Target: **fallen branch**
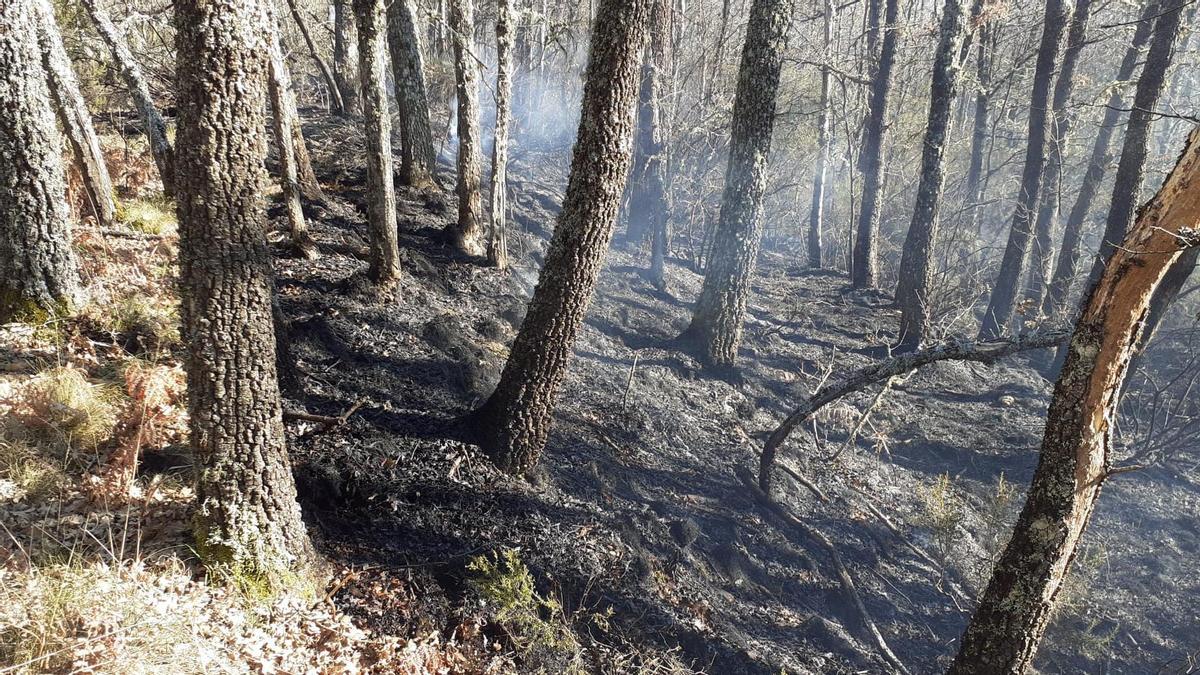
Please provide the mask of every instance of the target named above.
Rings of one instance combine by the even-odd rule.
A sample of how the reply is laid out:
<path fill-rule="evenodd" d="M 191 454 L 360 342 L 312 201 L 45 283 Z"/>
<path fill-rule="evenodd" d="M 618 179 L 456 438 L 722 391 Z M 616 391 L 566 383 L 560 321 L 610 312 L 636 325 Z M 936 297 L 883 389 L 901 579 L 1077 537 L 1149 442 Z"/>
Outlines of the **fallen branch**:
<path fill-rule="evenodd" d="M 341 426 L 367 402 L 363 400 L 359 400 L 339 416 L 329 416 L 299 411 L 283 411 L 283 421 L 305 421 L 319 423 L 320 427 L 304 435 L 309 436 L 320 434 Z"/>
<path fill-rule="evenodd" d="M 958 341 L 927 348 L 905 354 L 859 369 L 832 383 L 825 385 L 787 416 L 766 441 L 760 460 L 758 487 L 768 495 L 770 491 L 770 476 L 779 447 L 797 426 L 813 415 L 816 411 L 848 394 L 860 391 L 871 384 L 903 374 L 934 362 L 946 360 L 960 360 L 991 363 L 1002 357 L 1027 350 L 1057 346 L 1067 338 L 1066 330 L 1053 330 L 1033 333 L 1011 339 L 982 342 Z"/>
<path fill-rule="evenodd" d="M 907 675 L 908 671 L 903 664 L 890 648 L 865 606 L 850 575 L 833 543 L 823 533 L 811 526 L 805 524 L 782 505 L 772 499 L 756 485 L 751 471 L 742 466 L 737 466 L 735 472 L 757 503 L 789 526 L 804 533 L 809 538 L 819 543 L 825 550 L 836 571 L 843 588 L 852 601 L 861 621 L 874 642 L 876 647 L 895 672 Z"/>

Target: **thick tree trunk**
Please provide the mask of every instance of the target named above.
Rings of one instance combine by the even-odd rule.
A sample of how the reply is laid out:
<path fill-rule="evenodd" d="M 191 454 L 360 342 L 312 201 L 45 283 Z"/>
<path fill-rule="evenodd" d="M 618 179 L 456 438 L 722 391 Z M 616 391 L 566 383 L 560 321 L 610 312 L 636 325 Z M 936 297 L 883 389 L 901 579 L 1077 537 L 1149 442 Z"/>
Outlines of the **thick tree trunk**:
<path fill-rule="evenodd" d="M 1099 279 L 1108 260 L 1116 250 L 1116 244 L 1121 241 L 1134 221 L 1144 180 L 1149 141 L 1158 103 L 1166 83 L 1166 78 L 1172 63 L 1185 9 L 1190 3 L 1185 0 L 1162 0 L 1154 27 L 1142 72 L 1137 84 L 1132 107 L 1126 127 L 1122 150 L 1114 180 L 1114 190 L 1099 250 L 1094 260 L 1087 284 L 1089 288 Z"/>
<path fill-rule="evenodd" d="M 436 164 L 420 36 L 416 28 L 416 19 L 412 0 L 393 0 L 388 7 L 388 39 L 399 117 L 401 144 L 400 180 L 406 185 L 422 187 L 433 185 L 433 174 Z"/>
<path fill-rule="evenodd" d="M 62 147 L 50 105 L 46 79 L 42 70 L 38 40 L 39 18 L 35 0 L 0 0 L 0 91 L 0 322 L 31 320 L 71 309 L 81 297 L 76 260 L 72 249 L 61 157 Z"/>
<path fill-rule="evenodd" d="M 1092 288 L 1072 338 L 1050 407 L 1039 461 L 1026 502 L 1011 539 L 997 565 L 980 604 L 966 630 L 950 674 L 1027 673 L 1043 635 L 1057 597 L 1105 481 L 1110 474 L 1110 451 L 1120 397 L 1119 393 L 1156 291 L 1187 251 L 1200 244 L 1194 237 L 1200 224 L 1200 129 L 1192 131 L 1187 148 L 1155 199 L 1140 214 L 1136 224 Z"/>
<path fill-rule="evenodd" d="M 681 337 L 682 342 L 694 344 L 703 362 L 720 367 L 730 367 L 735 361 L 740 343 L 751 279 L 760 241 L 760 216 L 767 175 L 780 73 L 792 8 L 790 0 L 756 0 L 752 3 L 733 110 L 730 150 L 720 215 L 703 284 L 689 327 Z"/>
<path fill-rule="evenodd" d="M 101 228 L 112 228 L 115 222 L 115 207 L 112 184 L 97 135 L 93 126 L 91 115 L 81 94 L 74 71 L 65 51 L 52 6 L 45 0 L 37 0 L 34 4 L 39 16 L 38 38 L 42 57 L 42 66 L 47 78 L 47 86 L 66 137 L 76 160 L 93 215 Z"/>
<path fill-rule="evenodd" d="M 360 110 L 360 84 L 356 71 L 359 58 L 354 14 L 351 7 L 351 0 L 333 0 L 332 4 L 334 17 L 333 26 L 333 73 L 343 106 L 343 114 L 357 114 Z"/>
<path fill-rule="evenodd" d="M 499 269 L 505 269 L 508 265 L 506 234 L 507 202 L 507 184 L 506 180 L 512 83 L 512 33 L 514 18 L 513 0 L 498 0 L 496 26 L 497 71 L 496 90 L 496 115 L 490 184 L 490 197 L 489 210 L 490 230 L 487 249 L 488 262 Z"/>
<path fill-rule="evenodd" d="M 173 163 L 173 149 L 168 139 L 166 124 L 153 102 L 148 85 L 123 36 L 114 25 L 107 14 L 99 5 L 100 0 L 80 0 L 93 22 L 98 33 L 109 49 L 113 59 L 125 80 L 131 97 L 142 119 L 152 155 L 161 178 L 165 194 L 169 197 L 173 195 L 174 186 Z"/>
<path fill-rule="evenodd" d="M 457 125 L 458 141 L 456 194 L 458 198 L 458 219 L 453 231 L 455 246 L 466 255 L 477 256 L 484 254 L 481 179 L 482 152 L 480 135 L 479 76 L 479 65 L 474 54 L 473 40 L 474 22 L 473 0 L 450 0 L 449 25 L 453 35 L 457 101 Z"/>
<path fill-rule="evenodd" d="M 980 330 L 981 339 L 995 338 L 1006 332 L 1015 312 L 1022 275 L 1029 253 L 1034 212 L 1042 184 L 1048 119 L 1050 107 L 1051 87 L 1073 9 L 1074 0 L 1047 0 L 1043 30 L 1036 61 L 1029 114 L 1028 141 L 1020 188 L 1001 265 Z"/>
<path fill-rule="evenodd" d="M 179 93 L 177 210 L 180 233 L 180 282 L 190 430 L 197 475 L 197 514 L 194 522 L 198 554 L 212 572 L 272 585 L 291 584 L 313 558 L 299 506 L 287 453 L 275 359 L 276 346 L 272 317 L 272 274 L 261 195 L 270 24 L 264 0 L 176 0 L 176 13 Z"/>
<path fill-rule="evenodd" d="M 818 132 L 818 151 L 814 176 L 807 243 L 808 267 L 816 269 L 822 266 L 822 244 L 824 225 L 824 213 L 826 197 L 826 181 L 829 163 L 832 120 L 832 85 L 833 35 L 837 9 L 834 0 L 825 0 L 824 11 L 824 35 L 822 57 L 820 96 L 820 109 L 817 122 Z"/>
<path fill-rule="evenodd" d="M 1059 318 L 1065 313 L 1072 284 L 1078 271 L 1084 223 L 1091 210 L 1092 202 L 1098 193 L 1108 166 L 1112 162 L 1111 143 L 1123 111 L 1126 91 L 1117 87 L 1109 98 L 1103 118 L 1097 130 L 1092 152 L 1075 201 L 1065 225 L 1057 263 L 1042 309 L 1044 316 Z M 1118 83 L 1130 80 L 1138 64 L 1142 51 L 1149 39 L 1160 7 L 1159 2 L 1147 2 L 1137 23 L 1132 41 L 1125 53 L 1115 78 Z"/>
<path fill-rule="evenodd" d="M 330 113 L 340 116 L 345 114 L 345 106 L 331 67 L 328 63 L 320 54 L 313 39 L 307 23 L 298 6 L 296 0 L 288 0 L 290 12 L 303 38 L 311 56 L 316 64 L 324 82 L 330 98 Z"/>
<path fill-rule="evenodd" d="M 270 15 L 268 90 L 272 113 L 271 126 L 279 158 L 281 192 L 293 245 L 306 258 L 312 259 L 316 257 L 316 248 L 309 233 L 301 202 L 301 191 L 297 154 L 295 150 L 295 132 L 299 122 L 296 114 L 294 97 L 290 88 L 290 76 L 285 62 L 273 5 L 268 3 Z"/>
<path fill-rule="evenodd" d="M 1079 56 L 1086 42 L 1087 25 L 1093 6 L 1092 0 L 1077 0 L 1060 69 L 1056 81 L 1053 96 L 1053 116 L 1050 123 L 1043 182 L 1038 207 L 1026 296 L 1033 301 L 1033 310 L 1040 310 L 1047 289 L 1054 260 L 1053 235 L 1059 208 L 1064 145 L 1070 131 L 1071 119 L 1067 108 L 1072 93 Z"/>
<path fill-rule="evenodd" d="M 933 246 L 936 236 L 941 198 L 945 179 L 945 154 L 947 140 L 950 134 L 952 107 L 957 96 L 961 66 L 959 59 L 966 33 L 965 0 L 945 0 L 941 22 L 939 43 L 935 56 L 932 73 L 930 106 L 923 146 L 922 167 L 914 212 L 903 247 L 896 298 L 901 310 L 899 344 L 904 349 L 914 349 L 931 336 L 931 307 L 929 301 L 932 283 Z"/>
<path fill-rule="evenodd" d="M 600 0 L 593 30 L 578 131 L 565 198 L 536 289 L 496 390 L 471 421 L 480 442 L 503 471 L 522 475 L 535 466 L 549 434 L 557 391 L 563 378 L 615 226 L 624 185 L 628 175 L 642 51 L 646 41 L 649 9 L 648 0 Z"/>
<path fill-rule="evenodd" d="M 853 288 L 874 288 L 878 280 L 878 232 L 880 213 L 879 201 L 883 191 L 882 156 L 886 138 L 890 94 L 897 44 L 898 0 L 887 0 L 884 19 L 879 40 L 880 48 L 877 68 L 872 82 L 869 107 L 863 135 L 863 150 L 860 156 L 860 167 L 863 173 L 863 192 L 853 249 L 851 283 Z"/>
<path fill-rule="evenodd" d="M 364 118 L 367 172 L 367 205 L 369 225 L 370 267 L 368 273 L 369 278 L 381 287 L 390 287 L 399 278 L 400 270 L 395 189 L 393 179 L 393 161 L 391 145 L 391 121 L 385 82 L 385 35 L 384 0 L 353 0 L 359 41 L 359 71 L 361 82 L 361 100 Z"/>

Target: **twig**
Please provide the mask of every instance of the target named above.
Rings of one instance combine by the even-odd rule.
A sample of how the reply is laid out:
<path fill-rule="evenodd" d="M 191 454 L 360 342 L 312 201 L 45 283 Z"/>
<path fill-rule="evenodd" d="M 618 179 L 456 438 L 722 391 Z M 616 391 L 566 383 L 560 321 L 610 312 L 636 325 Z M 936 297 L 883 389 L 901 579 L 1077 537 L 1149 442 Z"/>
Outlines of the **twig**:
<path fill-rule="evenodd" d="M 751 472 L 743 466 L 737 466 L 735 472 L 741 481 L 754 497 L 757 503 L 786 524 L 802 532 L 809 538 L 819 543 L 826 551 L 836 571 L 842 586 L 852 601 L 860 619 L 875 643 L 876 647 L 895 672 L 907 675 L 909 671 L 889 647 L 885 639 L 866 608 L 847 569 L 844 564 L 836 547 L 822 532 L 803 522 L 782 505 L 772 499 L 758 487 Z"/>
<path fill-rule="evenodd" d="M 283 416 L 284 421 L 306 421 L 318 423 L 322 426 L 304 435 L 307 437 L 323 433 L 344 425 L 352 415 L 356 413 L 367 401 L 360 399 L 339 416 L 329 416 L 299 411 L 284 411 Z"/>
<path fill-rule="evenodd" d="M 640 356 L 640 352 L 635 351 L 628 375 L 626 387 L 623 394 L 622 401 L 622 410 L 626 409 L 628 398 L 632 384 L 636 367 Z"/>

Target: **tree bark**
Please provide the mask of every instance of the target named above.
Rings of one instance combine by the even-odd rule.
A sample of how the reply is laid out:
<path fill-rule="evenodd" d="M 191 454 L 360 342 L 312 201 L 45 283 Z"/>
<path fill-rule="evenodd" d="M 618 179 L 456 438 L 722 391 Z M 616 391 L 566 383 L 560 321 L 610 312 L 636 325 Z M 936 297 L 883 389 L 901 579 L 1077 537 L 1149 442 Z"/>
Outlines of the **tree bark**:
<path fill-rule="evenodd" d="M 77 163 L 90 206 L 98 225 L 106 229 L 115 225 L 115 207 L 112 184 L 100 144 L 92 123 L 92 118 L 80 91 L 74 71 L 63 45 L 53 9 L 46 0 L 37 0 L 34 4 L 39 16 L 38 38 L 42 59 L 42 66 L 47 78 L 47 86 L 56 111 Z"/>
<path fill-rule="evenodd" d="M 50 105 L 46 79 L 42 71 L 38 38 L 39 18 L 35 0 L 0 0 L 0 131 L 0 323 L 36 319 L 68 311 L 80 300 L 80 290 L 76 260 L 72 249 L 61 157 L 62 147 Z"/>
<path fill-rule="evenodd" d="M 1047 0 L 1043 30 L 1036 61 L 1029 114 L 1028 141 L 1020 188 L 1001 265 L 980 330 L 980 339 L 996 338 L 1006 332 L 1015 312 L 1023 270 L 1029 255 L 1032 220 L 1043 180 L 1044 158 L 1050 103 L 1051 87 L 1075 0 Z"/>
<path fill-rule="evenodd" d="M 730 150 L 720 215 L 702 288 L 689 326 L 680 339 L 695 346 L 703 362 L 718 367 L 730 367 L 735 361 L 740 343 L 751 279 L 760 241 L 760 216 L 766 183 L 780 73 L 792 8 L 791 0 L 756 0 L 752 3 L 733 110 Z"/>
<path fill-rule="evenodd" d="M 975 96 L 970 155 L 966 187 L 968 231 L 980 239 L 980 208 L 984 198 L 984 184 L 983 175 L 985 152 L 991 126 L 989 121 L 992 91 L 992 54 L 995 48 L 995 28 L 990 20 L 985 18 L 979 28 L 977 59 L 977 88 Z"/>
<path fill-rule="evenodd" d="M 359 58 L 354 14 L 351 8 L 351 0 L 333 0 L 332 4 L 334 17 L 333 26 L 333 75 L 343 103 L 343 115 L 357 114 L 361 109 L 360 95 L 360 86 L 356 72 L 357 62 Z"/>
<path fill-rule="evenodd" d="M 1078 270 L 1084 222 L 1088 216 L 1109 165 L 1112 161 L 1111 144 L 1113 136 L 1117 129 L 1124 105 L 1126 90 L 1118 86 L 1109 97 L 1103 118 L 1097 130 L 1092 152 L 1073 206 L 1064 227 L 1063 238 L 1055 270 L 1042 307 L 1042 314 L 1052 318 L 1061 318 L 1067 309 L 1069 293 Z M 1150 37 L 1160 6 L 1160 2 L 1147 2 L 1136 25 L 1135 33 L 1118 69 L 1115 81 L 1123 83 L 1132 77 L 1144 48 Z"/>
<path fill-rule="evenodd" d="M 1034 310 L 1040 310 L 1050 277 L 1054 258 L 1052 239 L 1059 208 L 1064 146 L 1072 121 L 1067 108 L 1072 93 L 1079 56 L 1086 42 L 1087 26 L 1093 6 L 1092 0 L 1077 0 L 1060 69 L 1055 84 L 1053 96 L 1053 114 L 1049 126 L 1045 168 L 1035 227 L 1026 297 L 1032 300 Z"/>
<path fill-rule="evenodd" d="M 393 0 L 388 7 L 388 40 L 399 115 L 401 146 L 400 180 L 407 185 L 421 187 L 434 185 L 433 173 L 437 163 L 431 126 L 420 35 L 416 28 L 415 12 L 411 0 Z"/>
<path fill-rule="evenodd" d="M 457 101 L 457 123 L 458 143 L 456 193 L 458 200 L 458 218 L 452 233 L 456 247 L 465 254 L 475 256 L 484 255 L 481 180 L 482 153 L 480 133 L 479 80 L 479 65 L 475 59 L 473 43 L 474 19 L 473 0 L 449 0 L 449 25 L 453 35 Z"/>
<path fill-rule="evenodd" d="M 295 135 L 298 124 L 295 100 L 290 88 L 290 76 L 285 62 L 272 0 L 267 6 L 270 16 L 268 91 L 272 112 L 271 126 L 279 157 L 281 190 L 292 242 L 300 254 L 309 259 L 316 258 L 316 249 L 308 229 L 301 202 L 301 191 L 297 154 L 295 148 Z M 304 144 L 302 136 L 299 143 Z"/>
<path fill-rule="evenodd" d="M 506 195 L 507 188 L 506 175 L 508 156 L 508 145 L 512 84 L 512 33 L 514 18 L 513 0 L 498 0 L 496 26 L 497 71 L 496 90 L 496 115 L 490 186 L 490 229 L 487 251 L 488 262 L 499 269 L 505 269 L 508 265 L 506 234 L 507 202 Z"/>
<path fill-rule="evenodd" d="M 959 58 L 965 39 L 966 29 L 965 0 L 946 0 L 943 9 L 939 41 L 932 70 L 930 105 L 922 155 L 922 167 L 913 217 L 903 246 L 896 298 L 901 310 L 899 344 L 902 349 L 913 349 L 931 337 L 931 307 L 929 302 L 932 283 L 933 246 L 936 236 L 941 198 L 945 179 L 945 151 L 951 128 L 951 110 L 957 95 L 961 65 Z"/>
<path fill-rule="evenodd" d="M 300 512 L 286 447 L 275 357 L 276 345 L 272 317 L 272 274 L 261 195 L 270 24 L 264 0 L 176 0 L 176 14 L 179 93 L 177 210 L 180 233 L 180 281 L 190 432 L 197 473 L 197 513 L 194 523 L 198 554 L 212 572 L 273 587 L 291 584 L 312 560 L 312 550 Z"/>
<path fill-rule="evenodd" d="M 1098 499 L 1103 482 L 1111 475 L 1110 454 L 1121 387 L 1156 291 L 1187 251 L 1200 244 L 1196 237 L 1200 223 L 1200 129 L 1193 130 L 1186 149 L 1160 191 L 1139 216 L 1136 224 L 1104 269 L 1098 283 L 1093 286 L 1070 342 L 1067 358 L 1050 405 L 1039 464 L 1012 537 L 965 632 L 959 652 L 949 671 L 952 675 L 1028 672 L 1063 582 Z"/>
<path fill-rule="evenodd" d="M 633 133 L 641 54 L 646 41 L 649 6 L 648 0 L 600 0 L 593 30 L 578 131 L 563 207 L 526 317 L 517 336 L 495 392 L 470 421 L 482 445 L 501 469 L 512 474 L 523 474 L 535 466 L 549 434 L 557 391 L 563 378 L 615 226 L 622 193 L 631 162 L 629 149 Z"/>
<path fill-rule="evenodd" d="M 1089 288 L 1099 279 L 1108 260 L 1114 254 L 1116 243 L 1122 240 L 1134 220 L 1144 180 L 1149 140 L 1157 106 L 1166 82 L 1166 77 L 1172 63 L 1185 9 L 1190 4 L 1184 0 L 1162 0 L 1152 33 L 1145 63 L 1137 84 L 1132 107 L 1126 126 L 1122 150 L 1114 180 L 1114 190 L 1099 250 L 1094 260 L 1087 284 Z"/>
<path fill-rule="evenodd" d="M 860 157 L 860 165 L 863 172 L 863 191 L 852 255 L 851 283 L 853 288 L 874 288 L 878 281 L 878 252 L 879 200 L 882 195 L 883 181 L 881 173 L 882 155 L 886 141 L 889 101 L 897 44 L 898 0 L 886 0 L 884 23 L 880 28 L 878 63 L 871 87 L 869 108 L 863 135 L 863 151 Z"/>
<path fill-rule="evenodd" d="M 325 59 L 320 55 L 307 24 L 295 0 L 288 0 L 290 12 L 303 38 L 311 56 L 316 64 L 324 82 L 330 98 L 330 113 L 340 116 L 345 115 L 346 108 L 331 67 Z"/>
<path fill-rule="evenodd" d="M 166 124 L 154 103 L 147 83 L 123 36 L 114 25 L 107 14 L 99 5 L 99 0 L 80 0 L 94 23 L 98 33 L 109 49 L 115 63 L 126 81 L 129 93 L 142 119 L 152 155 L 159 172 L 166 196 L 171 197 L 174 191 L 173 158 L 174 151 L 168 139 Z"/>
<path fill-rule="evenodd" d="M 818 133 L 817 163 L 814 174 L 809 227 L 806 242 L 807 246 L 808 266 L 814 269 L 820 268 L 822 264 L 822 243 L 824 224 L 824 209 L 826 198 L 826 182 L 830 152 L 832 117 L 831 105 L 832 85 L 833 35 L 837 9 L 834 0 L 824 0 L 824 33 L 822 57 L 824 61 L 821 67 L 820 106 L 817 123 Z"/>
<path fill-rule="evenodd" d="M 361 101 L 364 119 L 367 169 L 367 204 L 369 227 L 370 264 L 368 275 L 373 282 L 384 288 L 392 286 L 399 278 L 400 270 L 395 189 L 393 179 L 393 159 L 391 145 L 391 122 L 385 83 L 385 47 L 384 0 L 353 0 L 359 41 L 359 73 L 361 81 Z"/>

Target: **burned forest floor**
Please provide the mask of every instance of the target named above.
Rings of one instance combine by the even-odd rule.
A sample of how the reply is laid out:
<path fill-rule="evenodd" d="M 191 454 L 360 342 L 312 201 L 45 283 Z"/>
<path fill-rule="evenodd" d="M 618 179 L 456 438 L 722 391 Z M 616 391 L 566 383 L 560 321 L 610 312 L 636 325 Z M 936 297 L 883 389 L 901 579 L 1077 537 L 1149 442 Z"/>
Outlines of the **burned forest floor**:
<path fill-rule="evenodd" d="M 781 462 L 811 485 L 780 474 L 778 498 L 801 526 L 758 505 L 738 475 L 754 469 L 766 434 L 821 383 L 884 356 L 898 316 L 883 294 L 852 292 L 839 273 L 804 270 L 794 256 L 768 251 L 760 255 L 737 373 L 712 374 L 671 342 L 685 327 L 702 278 L 687 260 L 667 259 L 667 291 L 656 290 L 645 275 L 649 252 L 618 243 L 609 253 L 555 412 L 555 425 L 540 466 L 527 480 L 504 476 L 468 441 L 461 419 L 485 399 L 497 378 L 534 286 L 566 178 L 564 155 L 519 154 L 511 170 L 510 269 L 502 272 L 456 254 L 443 233 L 456 214 L 451 191 L 398 188 L 403 280 L 383 295 L 365 282 L 365 182 L 353 126 L 320 118 L 304 127 L 327 199 L 305 206 L 320 257 L 302 259 L 288 246 L 282 209 L 271 204 L 277 283 L 287 345 L 282 372 L 291 448 L 302 506 L 331 572 L 323 597 L 225 619 L 240 641 L 213 663 L 246 663 L 250 652 L 262 656 L 253 669 L 326 672 L 887 673 L 942 673 L 1013 522 L 1034 467 L 1051 386 L 1027 354 L 992 365 L 944 362 L 831 405 L 787 442 Z M 1115 477 L 1106 489 L 1037 663 L 1041 672 L 1187 672 L 1187 656 L 1199 649 L 1200 482 L 1194 469 L 1152 468 Z M 225 601 L 197 589 L 186 546 L 188 458 L 177 429 L 143 445 L 136 498 L 122 497 L 106 517 L 146 522 L 146 539 L 176 550 L 179 596 L 205 608 Z M 9 599 L 33 583 L 15 562 L 52 519 L 61 536 L 63 504 L 81 511 L 85 530 L 93 521 L 97 490 L 69 488 L 47 498 L 59 510 L 31 515 L 33 495 L 6 496 L 0 507 L 9 541 L 4 582 Z M 91 341 L 98 363 L 76 366 L 92 381 L 108 376 L 101 362 L 133 347 L 99 339 L 86 325 L 66 339 Z M 27 338 L 8 338 L 9 363 L 77 359 L 85 347 L 30 356 Z M 129 553 L 79 538 L 103 564 L 120 569 Z M 42 376 L 13 367 L 4 374 L 8 394 Z M 118 619 L 92 631 L 86 645 L 125 629 Z M 70 475 L 97 483 L 94 462 Z M 123 245 L 162 246 L 162 239 L 133 239 Z"/>

